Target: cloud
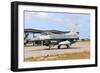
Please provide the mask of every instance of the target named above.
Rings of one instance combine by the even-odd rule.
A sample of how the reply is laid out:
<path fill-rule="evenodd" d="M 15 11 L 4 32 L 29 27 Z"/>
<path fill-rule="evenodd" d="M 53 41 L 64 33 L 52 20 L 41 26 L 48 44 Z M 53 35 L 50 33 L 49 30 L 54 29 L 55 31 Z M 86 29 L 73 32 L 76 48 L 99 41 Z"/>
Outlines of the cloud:
<path fill-rule="evenodd" d="M 36 13 L 38 17 L 43 18 L 48 18 L 48 16 L 49 18 L 48 13 L 43 12 L 39 12 L 37 13 Z"/>
<path fill-rule="evenodd" d="M 26 19 L 27 18 L 31 18 L 32 20 L 32 18 L 35 19 L 33 18 L 38 19 L 43 19 L 48 18 L 48 13 L 42 12 L 37 12 L 29 11 L 31 12 L 26 11 L 25 14 Z"/>
<path fill-rule="evenodd" d="M 71 18 L 67 18 L 66 13 L 63 17 L 63 18 L 59 16 L 60 17 L 55 17 L 57 16 L 53 13 L 41 12 L 32 12 L 34 11 L 27 12 L 26 10 L 25 15 L 25 16 L 28 20 L 28 18 L 32 20 L 36 19 L 34 20 L 40 20 L 47 21 L 51 23 L 56 23 L 54 24 L 62 25 L 63 24 L 68 26 L 66 26 L 69 30 L 71 27 L 71 30 L 76 28 L 74 26 L 75 23 L 71 20 L 69 19 Z"/>

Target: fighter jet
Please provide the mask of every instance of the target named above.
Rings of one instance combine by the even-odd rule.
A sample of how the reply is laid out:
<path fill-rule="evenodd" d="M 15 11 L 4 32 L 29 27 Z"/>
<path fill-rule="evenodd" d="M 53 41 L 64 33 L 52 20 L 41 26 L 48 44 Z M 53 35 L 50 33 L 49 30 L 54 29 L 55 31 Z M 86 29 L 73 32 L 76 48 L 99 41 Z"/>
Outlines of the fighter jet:
<path fill-rule="evenodd" d="M 32 32 L 32 29 L 27 29 L 29 30 L 25 30 L 24 42 L 25 46 L 28 42 L 32 42 L 37 45 L 49 46 L 49 48 L 50 50 L 52 46 L 58 45 L 58 48 L 59 50 L 62 45 L 66 45 L 68 49 L 73 43 L 77 42 L 78 39 L 79 41 L 79 32 L 72 31 L 62 32 L 64 31 L 52 30 L 35 30 L 35 28 Z M 33 34 L 33 37 L 30 38 L 28 37 L 30 32 L 31 33 Z M 37 36 L 34 34 L 38 33 L 38 35 Z"/>

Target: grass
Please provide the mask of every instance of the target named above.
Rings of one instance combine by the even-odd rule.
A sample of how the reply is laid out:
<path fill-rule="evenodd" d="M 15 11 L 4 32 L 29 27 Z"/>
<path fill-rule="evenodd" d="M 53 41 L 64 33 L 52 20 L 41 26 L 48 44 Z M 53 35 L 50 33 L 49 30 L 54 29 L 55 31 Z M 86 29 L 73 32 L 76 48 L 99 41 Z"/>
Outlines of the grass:
<path fill-rule="evenodd" d="M 90 57 L 90 52 L 88 51 L 89 52 L 85 52 L 75 53 L 67 53 L 61 54 L 51 55 L 41 56 L 33 57 L 35 56 L 29 57 L 24 59 L 24 61 L 28 62 L 37 61 L 45 61 L 58 60 L 68 60 L 81 59 L 89 59 Z"/>

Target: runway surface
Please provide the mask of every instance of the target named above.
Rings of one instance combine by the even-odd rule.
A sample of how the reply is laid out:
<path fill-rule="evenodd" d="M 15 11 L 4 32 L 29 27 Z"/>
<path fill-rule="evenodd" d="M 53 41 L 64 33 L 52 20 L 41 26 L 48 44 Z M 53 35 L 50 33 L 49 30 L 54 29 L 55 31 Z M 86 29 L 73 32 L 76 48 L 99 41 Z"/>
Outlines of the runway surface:
<path fill-rule="evenodd" d="M 35 57 L 40 56 L 53 55 L 59 54 L 70 53 L 75 53 L 86 52 L 90 51 L 90 42 L 88 41 L 89 42 L 84 41 L 86 42 L 77 42 L 74 44 L 69 47 L 71 48 L 66 48 L 66 46 L 61 46 L 61 49 L 59 49 L 58 50 L 57 45 L 52 47 L 50 50 L 48 46 L 35 46 L 29 45 L 24 48 L 24 58 L 33 57 L 31 56 Z"/>

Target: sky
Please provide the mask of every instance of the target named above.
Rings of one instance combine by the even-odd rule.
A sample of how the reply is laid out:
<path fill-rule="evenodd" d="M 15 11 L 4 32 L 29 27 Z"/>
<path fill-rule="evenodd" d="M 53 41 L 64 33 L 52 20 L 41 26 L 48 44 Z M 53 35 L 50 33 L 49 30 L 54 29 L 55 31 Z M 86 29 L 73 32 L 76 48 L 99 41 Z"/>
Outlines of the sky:
<path fill-rule="evenodd" d="M 90 19 L 91 15 L 90 14 L 82 13 L 76 13 L 60 12 L 43 12 L 39 11 L 41 12 L 37 11 L 39 12 L 35 11 L 24 11 L 24 27 L 25 29 L 29 28 L 33 29 L 48 30 L 53 30 L 68 31 L 74 31 L 79 32 L 79 37 L 82 38 L 90 38 Z"/>

